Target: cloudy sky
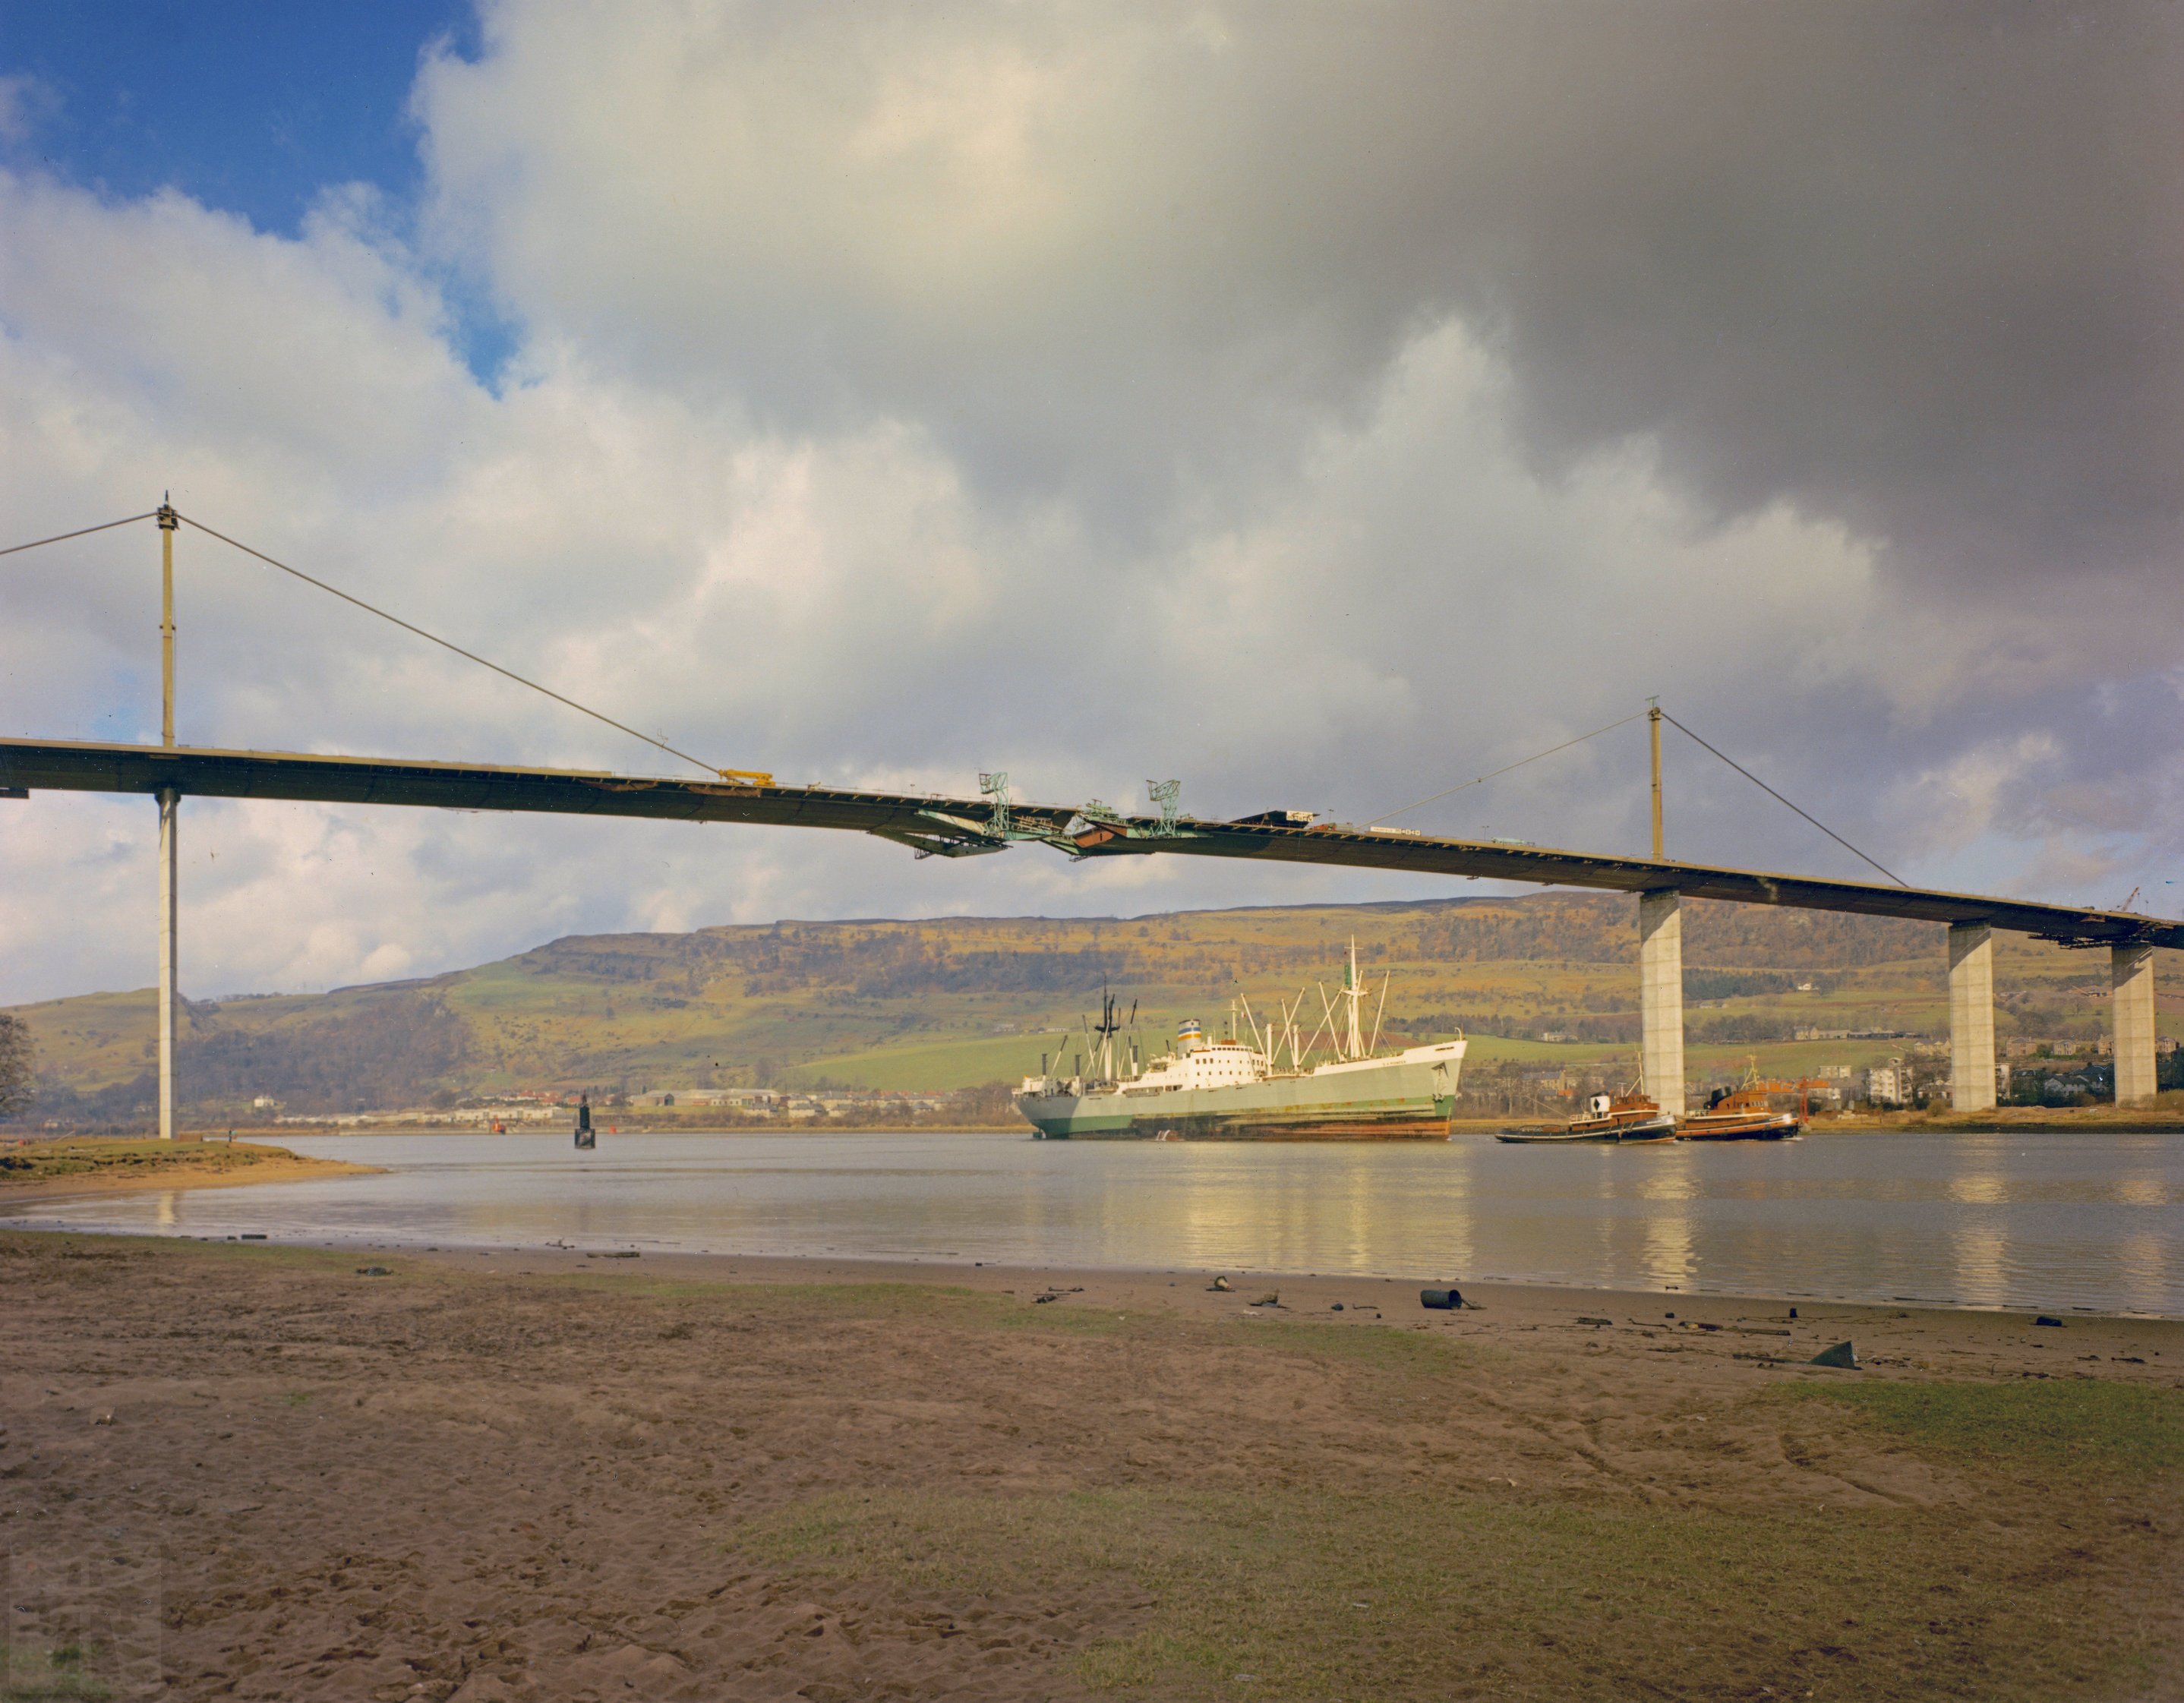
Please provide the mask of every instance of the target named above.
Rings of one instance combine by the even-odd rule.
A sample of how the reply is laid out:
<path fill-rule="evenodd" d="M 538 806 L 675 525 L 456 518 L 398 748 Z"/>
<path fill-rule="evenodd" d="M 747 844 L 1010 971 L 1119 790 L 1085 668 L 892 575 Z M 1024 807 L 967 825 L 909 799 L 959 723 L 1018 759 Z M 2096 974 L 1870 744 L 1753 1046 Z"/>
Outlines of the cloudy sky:
<path fill-rule="evenodd" d="M 1174 776 L 1205 815 L 1290 804 L 1361 821 L 1641 709 L 1648 695 L 1914 882 L 2184 913 L 2184 13 L 2171 5 L 1545 4 L 634 5 L 422 0 L 349 8 L 52 2 L 0 11 L 0 544 L 175 502 L 193 515 L 716 761 L 834 783 L 964 790 L 998 766 L 1030 798 L 1141 804 L 1145 779 Z M 1451 892 L 1420 880 L 1137 860 L 1074 867 L 1036 849 L 951 864 L 878 843 L 760 831 L 196 802 L 185 806 L 185 988 L 196 996 L 426 974 L 577 931 L 945 911 L 1082 913 Z M 666 771 L 669 760 L 185 531 L 177 554 L 186 742 Z M 58 737 L 157 739 L 157 534 L 143 526 L 0 562 L 0 727 Z M 146 984 L 153 977 L 154 812 L 148 802 L 46 796 L 0 806 L 0 1000 Z M 1398 820 L 1421 828 L 1642 851 L 1645 734 L 1637 725 Z M 1668 751 L 1671 854 L 1851 876 L 1857 862 L 1673 732 Z"/>

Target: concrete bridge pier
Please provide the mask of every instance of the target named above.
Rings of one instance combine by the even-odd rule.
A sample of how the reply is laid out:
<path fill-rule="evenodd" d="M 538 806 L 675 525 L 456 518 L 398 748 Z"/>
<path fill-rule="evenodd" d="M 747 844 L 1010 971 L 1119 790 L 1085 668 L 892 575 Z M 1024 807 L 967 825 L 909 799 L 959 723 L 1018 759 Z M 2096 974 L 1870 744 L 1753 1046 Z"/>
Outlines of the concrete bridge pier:
<path fill-rule="evenodd" d="M 1685 1087 L 1680 896 L 1677 889 L 1669 888 L 1641 893 L 1639 914 L 1641 1020 L 1641 1087 L 1663 1110 L 1680 1116 L 1685 1110 Z"/>
<path fill-rule="evenodd" d="M 1948 944 L 1952 1109 L 1959 1111 L 1985 1110 L 1996 1105 L 1992 928 L 1986 922 L 1960 922 L 1949 925 Z"/>
<path fill-rule="evenodd" d="M 2110 947 L 2115 1104 L 2120 1106 L 2149 1104 L 2157 1091 L 2153 948 L 2148 944 L 2118 945 Z"/>

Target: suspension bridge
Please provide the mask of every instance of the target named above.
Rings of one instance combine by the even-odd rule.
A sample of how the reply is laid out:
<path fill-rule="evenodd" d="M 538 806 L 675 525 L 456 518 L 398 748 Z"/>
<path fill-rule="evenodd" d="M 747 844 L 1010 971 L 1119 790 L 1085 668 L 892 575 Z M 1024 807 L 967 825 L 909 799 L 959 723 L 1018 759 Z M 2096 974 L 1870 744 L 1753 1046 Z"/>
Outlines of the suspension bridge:
<path fill-rule="evenodd" d="M 1638 895 L 1642 1083 L 1666 1110 L 1684 1110 L 1681 902 L 1689 898 L 1923 921 L 1947 925 L 1953 1107 L 1979 1111 L 1996 1104 L 1992 933 L 1998 929 L 2109 954 L 2116 1103 L 2144 1104 L 2156 1091 L 2153 950 L 2184 948 L 2184 923 L 2124 910 L 2082 908 L 1874 882 L 1838 880 L 1669 860 L 1663 853 L 1660 741 L 1664 721 L 1690 734 L 1656 704 L 1651 710 L 1653 851 L 1645 859 L 1430 835 L 1386 825 L 1328 823 L 1279 809 L 1230 821 L 1184 815 L 1173 782 L 1153 786 L 1154 812 L 1131 815 L 1095 800 L 1064 807 L 1014 799 L 1006 773 L 983 776 L 976 797 L 781 785 L 766 771 L 718 768 L 162 505 L 153 511 L 0 550 L 4 556 L 150 520 L 162 541 L 162 741 L 159 745 L 0 737 L 0 798 L 25 801 L 42 791 L 127 794 L 156 799 L 159 813 L 159 1133 L 173 1138 L 179 924 L 177 840 L 181 799 L 192 796 L 794 826 L 876 836 L 925 856 L 970 857 L 1034 843 L 1074 859 L 1163 855 L 1253 860 L 1615 891 Z M 184 525 L 704 771 L 704 778 L 180 745 L 175 739 L 174 543 Z M 1871 865 L 1872 860 L 1776 793 L 1776 798 Z"/>

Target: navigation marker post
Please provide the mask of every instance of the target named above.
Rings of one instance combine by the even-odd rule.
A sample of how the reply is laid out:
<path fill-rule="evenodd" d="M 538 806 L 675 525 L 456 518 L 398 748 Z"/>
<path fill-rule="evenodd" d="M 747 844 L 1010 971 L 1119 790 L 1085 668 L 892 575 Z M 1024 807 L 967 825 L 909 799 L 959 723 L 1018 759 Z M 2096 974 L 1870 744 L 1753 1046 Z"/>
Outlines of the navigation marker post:
<path fill-rule="evenodd" d="M 164 1142 L 175 1139 L 176 1006 L 177 975 L 178 822 L 179 793 L 170 786 L 158 790 L 160 883 L 158 1036 L 159 1058 L 159 1138 Z M 173 545 L 179 519 L 170 501 L 164 498 L 156 517 L 162 540 L 163 568 L 162 671 L 162 743 L 168 749 L 175 747 L 175 648 Z"/>

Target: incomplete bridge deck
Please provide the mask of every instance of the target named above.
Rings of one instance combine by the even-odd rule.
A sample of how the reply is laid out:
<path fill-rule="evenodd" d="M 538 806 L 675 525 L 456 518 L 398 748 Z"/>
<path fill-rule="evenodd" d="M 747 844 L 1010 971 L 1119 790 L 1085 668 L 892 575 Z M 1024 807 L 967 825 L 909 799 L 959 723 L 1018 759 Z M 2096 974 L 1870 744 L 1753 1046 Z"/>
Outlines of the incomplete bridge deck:
<path fill-rule="evenodd" d="M 0 737 L 0 789 L 209 796 L 788 826 L 870 833 L 930 853 L 956 856 L 1000 848 L 995 830 L 1085 856 L 1162 854 L 1308 863 L 1638 893 L 1672 889 L 1689 897 L 1992 927 L 2081 945 L 2155 945 L 2184 949 L 2184 923 L 2126 913 L 1935 891 L 1328 825 L 1285 826 L 1120 816 L 1099 809 L 1011 804 L 998 825 L 994 800 L 622 776 L 600 772 L 422 761 Z"/>

